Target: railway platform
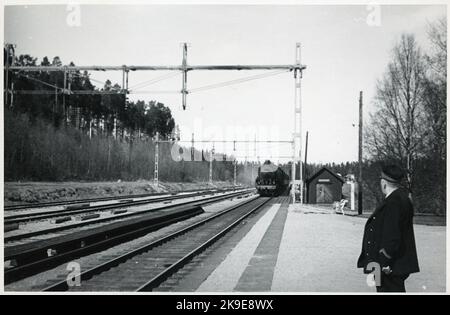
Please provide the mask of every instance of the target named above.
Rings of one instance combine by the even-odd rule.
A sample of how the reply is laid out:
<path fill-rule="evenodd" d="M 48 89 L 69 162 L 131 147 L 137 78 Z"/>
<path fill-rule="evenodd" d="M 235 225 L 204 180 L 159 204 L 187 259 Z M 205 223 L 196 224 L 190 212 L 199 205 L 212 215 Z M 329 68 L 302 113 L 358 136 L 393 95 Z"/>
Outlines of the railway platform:
<path fill-rule="evenodd" d="M 70 246 L 58 255 L 40 259 L 36 255 L 25 256 L 23 264 L 8 271 L 11 282 L 4 287 L 8 291 L 72 291 L 81 292 L 138 291 L 218 293 L 222 292 L 269 293 L 339 292 L 352 293 L 375 293 L 375 288 L 367 286 L 366 277 L 355 265 L 359 254 L 366 217 L 337 214 L 331 205 L 290 205 L 288 195 L 274 198 L 262 197 L 245 191 L 213 201 L 203 200 L 203 213 L 153 230 L 151 226 L 144 228 L 145 235 L 120 234 L 118 240 L 128 235 L 123 241 L 106 246 L 115 239 L 109 232 L 90 247 L 81 245 L 74 250 Z M 421 272 L 410 276 L 406 282 L 407 292 L 446 292 L 446 227 L 415 224 L 414 228 Z M 57 237 L 62 243 L 65 238 L 85 241 L 88 234 L 95 235 L 101 227 L 93 226 L 84 232 L 77 230 Z M 79 285 L 70 286 L 68 263 L 76 263 L 81 272 Z M 28 266 L 36 266 L 37 261 L 41 265 L 49 263 L 55 264 L 39 270 L 28 270 Z M 124 223 L 128 227 L 135 218 L 123 222 L 110 223 L 105 229 Z M 29 244 L 39 244 L 45 240 L 36 240 Z M 25 244 L 12 248 L 21 249 Z M 44 251 L 49 246 L 41 246 Z"/>
<path fill-rule="evenodd" d="M 215 259 L 205 260 L 202 264 L 203 273 L 197 274 L 198 287 L 193 291 L 202 292 L 321 292 L 374 293 L 376 289 L 366 284 L 366 278 L 361 269 L 356 269 L 356 262 L 360 252 L 361 240 L 366 218 L 336 214 L 332 208 L 318 207 L 311 205 L 287 205 L 286 200 L 272 203 L 241 235 L 227 241 L 230 245 L 222 244 L 219 252 L 214 255 Z M 410 276 L 406 282 L 407 292 L 445 292 L 446 282 L 446 239 L 445 226 L 414 225 L 421 272 Z M 181 285 L 180 290 L 189 290 Z"/>

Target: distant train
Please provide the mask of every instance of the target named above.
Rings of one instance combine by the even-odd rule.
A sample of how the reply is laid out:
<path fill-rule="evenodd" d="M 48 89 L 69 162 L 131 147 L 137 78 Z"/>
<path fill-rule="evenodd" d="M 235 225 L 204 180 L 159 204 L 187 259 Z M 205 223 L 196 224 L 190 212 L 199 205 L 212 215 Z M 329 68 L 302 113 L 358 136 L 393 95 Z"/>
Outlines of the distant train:
<path fill-rule="evenodd" d="M 262 166 L 258 168 L 258 175 L 256 179 L 256 188 L 260 196 L 278 196 L 284 192 L 285 192 L 289 185 L 289 176 L 279 167 L 267 160 Z"/>

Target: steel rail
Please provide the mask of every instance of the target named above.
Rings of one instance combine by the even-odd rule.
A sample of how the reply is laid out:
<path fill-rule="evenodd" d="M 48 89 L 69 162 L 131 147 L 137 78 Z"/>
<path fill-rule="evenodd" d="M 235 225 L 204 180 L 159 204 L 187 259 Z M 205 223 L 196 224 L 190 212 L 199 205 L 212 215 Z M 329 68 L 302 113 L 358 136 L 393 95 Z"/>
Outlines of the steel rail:
<path fill-rule="evenodd" d="M 203 195 L 207 195 L 210 191 L 200 192 L 190 194 L 171 196 L 140 200 L 132 200 L 125 202 L 112 204 L 93 206 L 88 206 L 81 209 L 72 209 L 52 210 L 33 213 L 29 213 L 13 215 L 9 216 L 4 216 L 4 223 L 9 224 L 16 223 L 20 223 L 45 219 L 57 217 L 62 216 L 94 212 L 99 211 L 103 211 L 120 208 L 126 207 L 130 207 L 158 202 L 175 200 L 179 199 L 195 197 Z"/>
<path fill-rule="evenodd" d="M 167 192 L 156 193 L 140 194 L 120 196 L 101 197 L 72 200 L 65 201 L 47 202 L 38 203 L 34 204 L 28 204 L 8 205 L 4 206 L 4 211 L 10 211 L 36 208 L 57 206 L 62 205 L 67 205 L 79 203 L 97 202 L 113 200 L 117 200 L 126 199 L 147 197 L 165 195 L 184 193 L 193 192 L 206 192 L 219 191 L 217 192 L 235 190 L 237 189 L 234 187 L 230 188 L 218 189 L 203 189 L 199 190 L 193 189 L 181 191 Z M 242 188 L 248 188 L 247 186 Z"/>
<path fill-rule="evenodd" d="M 185 265 L 190 261 L 197 255 L 202 252 L 223 236 L 242 221 L 249 216 L 269 202 L 271 198 L 266 200 L 240 217 L 232 223 L 213 236 L 205 242 L 187 254 L 153 278 L 143 285 L 138 288 L 135 292 L 148 292 L 159 286 L 163 282 L 168 278 L 174 274 Z"/>
<path fill-rule="evenodd" d="M 168 209 L 179 206 L 190 205 L 205 205 L 217 201 L 223 200 L 240 195 L 248 194 L 252 189 L 251 189 L 241 191 L 232 193 L 228 193 L 224 195 L 210 197 L 199 200 L 193 200 L 174 205 L 167 205 L 145 210 L 134 212 L 126 213 L 115 216 L 90 220 L 72 224 L 56 227 L 40 230 L 4 237 L 4 243 L 5 243 L 31 237 L 58 232 L 69 229 L 77 228 L 83 226 L 94 224 L 101 223 L 114 220 L 126 218 L 133 216 L 145 215 L 150 212 Z"/>
<path fill-rule="evenodd" d="M 78 275 L 81 282 L 91 279 L 94 276 L 112 268 L 140 254 L 150 250 L 174 239 L 207 223 L 236 209 L 259 199 L 259 197 L 257 197 L 245 201 L 237 205 L 232 206 L 218 213 L 186 227 L 162 237 L 150 243 L 128 252 L 82 272 Z M 66 291 L 70 289 L 66 279 L 53 284 L 44 288 L 42 291 Z M 269 201 L 268 200 L 264 202 L 264 204 Z"/>
<path fill-rule="evenodd" d="M 168 225 L 191 217 L 200 213 L 201 208 L 192 205 L 191 209 L 186 210 L 180 215 L 168 215 L 161 220 L 151 224 L 148 224 L 144 221 L 130 225 L 129 231 L 121 233 L 119 228 L 117 233 L 101 232 L 95 235 L 91 235 L 87 237 L 74 240 L 70 240 L 65 243 L 58 245 L 58 250 L 62 247 L 67 246 L 66 251 L 60 252 L 53 256 L 45 257 L 43 253 L 51 246 L 44 246 L 36 248 L 26 253 L 22 253 L 18 256 L 6 257 L 5 260 L 18 259 L 25 259 L 21 257 L 28 254 L 27 261 L 21 265 L 10 269 L 6 269 L 4 273 L 5 285 L 47 270 L 57 266 L 62 263 L 66 262 L 81 256 L 91 254 L 108 248 L 144 235 L 157 229 Z M 83 244 L 92 239 L 97 240 L 88 245 Z M 74 244 L 78 245 L 74 248 Z M 123 230 L 125 227 L 121 227 Z"/>

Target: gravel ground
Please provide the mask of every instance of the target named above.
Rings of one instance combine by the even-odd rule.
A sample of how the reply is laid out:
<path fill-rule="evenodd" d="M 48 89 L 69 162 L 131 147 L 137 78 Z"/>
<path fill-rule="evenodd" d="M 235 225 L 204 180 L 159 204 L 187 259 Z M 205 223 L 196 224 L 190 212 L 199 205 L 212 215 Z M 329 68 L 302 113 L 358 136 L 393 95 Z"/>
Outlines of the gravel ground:
<path fill-rule="evenodd" d="M 124 221 L 130 217 L 130 213 L 141 212 L 145 212 L 147 213 L 153 209 L 156 211 L 167 211 L 165 210 L 158 210 L 157 208 L 169 205 L 177 205 L 182 204 L 188 201 L 200 200 L 204 198 L 203 196 L 193 196 L 195 197 L 182 198 L 173 200 L 169 203 L 159 202 L 143 205 L 128 207 L 122 207 L 119 209 L 127 209 L 127 213 L 117 214 L 112 214 L 111 211 L 100 211 L 95 213 L 100 214 L 100 217 L 87 220 L 84 222 L 94 221 L 98 219 L 109 218 L 114 218 L 114 222 Z M 10 231 L 5 233 L 6 237 L 17 235 L 25 233 L 43 230 L 55 227 L 62 227 L 80 223 L 80 219 L 84 214 L 75 215 L 77 214 L 71 216 L 72 220 L 57 224 L 55 224 L 52 220 L 48 219 L 37 221 L 32 221 L 20 224 L 19 229 Z M 55 233 L 39 235 L 32 238 L 28 238 L 24 240 L 20 240 L 8 242 L 6 246 L 13 246 L 19 244 L 28 243 L 37 240 L 47 239 L 53 237 L 67 234 L 74 230 L 72 228 Z M 106 221 L 108 222 L 96 223 L 79 227 L 75 227 L 76 231 L 89 229 L 109 224 L 113 221 Z M 225 193 L 216 193 L 213 195 L 222 195 Z"/>
<path fill-rule="evenodd" d="M 131 249 L 140 247 L 163 236 L 210 216 L 216 212 L 256 197 L 256 196 L 252 194 L 247 197 L 239 199 L 235 198 L 206 206 L 204 207 L 205 213 L 199 215 L 184 221 L 176 223 L 160 229 L 145 236 L 137 239 L 111 248 L 101 252 L 77 259 L 76 262 L 80 264 L 81 268 L 81 271 L 88 269 L 96 265 L 99 261 L 114 257 L 121 253 L 125 253 Z M 39 274 L 13 283 L 5 286 L 5 291 L 38 291 L 46 286 L 47 281 L 58 278 L 62 280 L 66 277 L 69 271 L 66 270 L 68 264 L 65 264 Z"/>

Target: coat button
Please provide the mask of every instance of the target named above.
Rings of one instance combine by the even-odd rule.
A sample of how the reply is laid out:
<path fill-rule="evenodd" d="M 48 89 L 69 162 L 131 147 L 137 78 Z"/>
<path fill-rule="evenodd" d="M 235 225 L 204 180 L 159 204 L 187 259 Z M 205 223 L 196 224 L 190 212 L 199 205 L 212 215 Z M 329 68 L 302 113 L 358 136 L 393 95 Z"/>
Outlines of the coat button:
<path fill-rule="evenodd" d="M 368 241 L 368 245 L 369 244 L 372 242 Z"/>
<path fill-rule="evenodd" d="M 377 219 L 375 218 L 377 217 L 373 217 L 373 220 Z"/>
<path fill-rule="evenodd" d="M 366 253 L 366 256 L 369 256 L 369 253 Z"/>

